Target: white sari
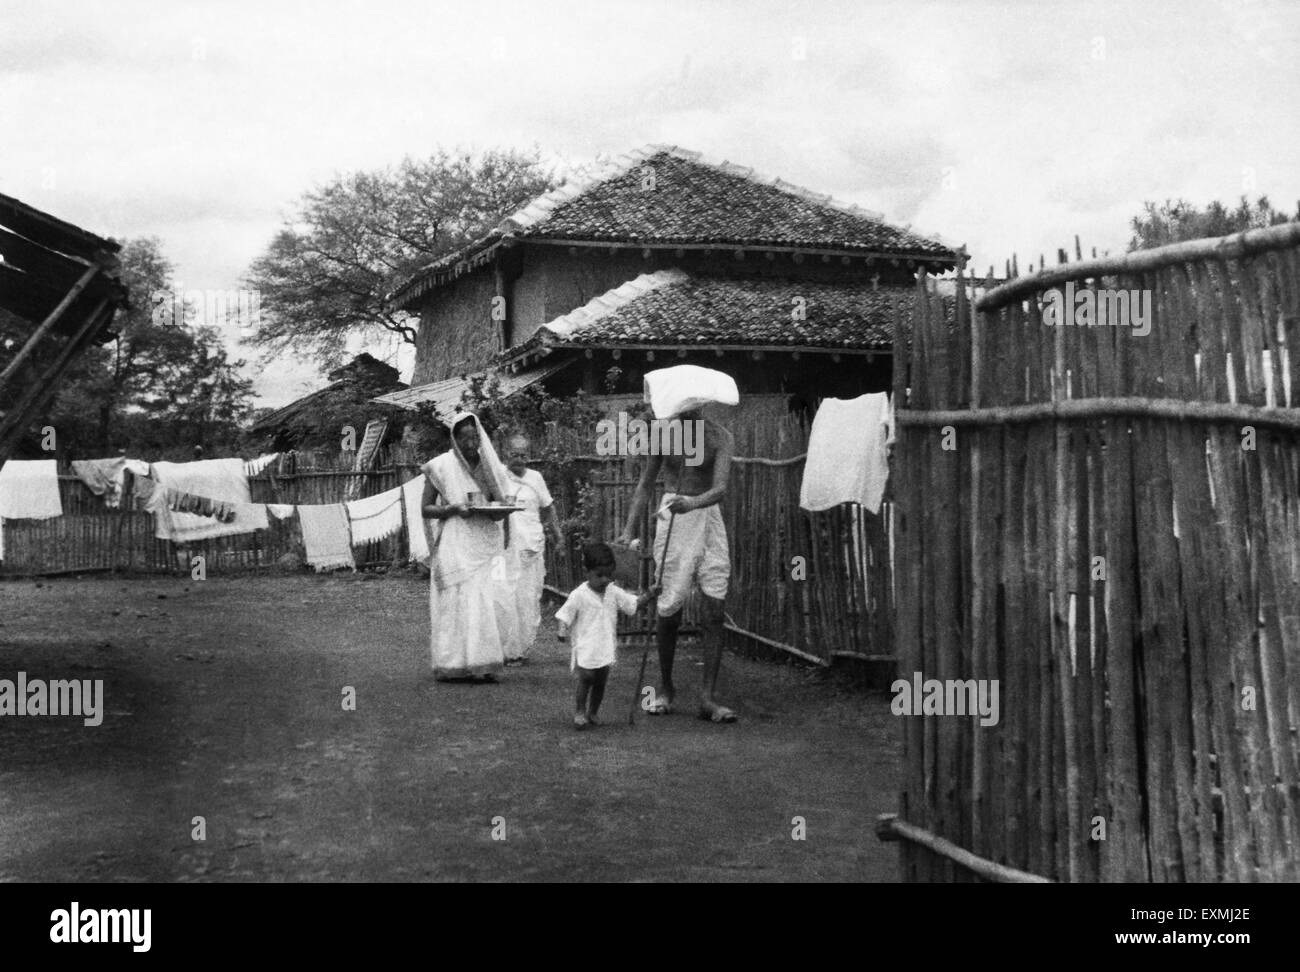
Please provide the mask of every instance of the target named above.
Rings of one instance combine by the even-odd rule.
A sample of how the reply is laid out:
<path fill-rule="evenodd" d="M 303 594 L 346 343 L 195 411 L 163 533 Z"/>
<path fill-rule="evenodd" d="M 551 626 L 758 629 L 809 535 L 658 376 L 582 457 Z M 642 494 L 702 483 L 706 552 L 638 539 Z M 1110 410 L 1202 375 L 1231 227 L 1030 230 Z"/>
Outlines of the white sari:
<path fill-rule="evenodd" d="M 507 584 L 504 566 L 505 534 L 502 523 L 478 516 L 454 516 L 432 523 L 430 603 L 432 668 L 438 679 L 461 678 L 488 674 L 500 669 L 518 637 L 515 612 L 506 609 L 503 594 Z M 505 471 L 480 425 L 480 464 L 472 470 L 453 440 L 452 449 L 425 464 L 421 469 L 445 504 L 466 503 L 470 492 L 484 493 L 488 499 L 502 500 L 507 494 Z M 452 428 L 467 416 L 458 413 L 448 424 Z"/>

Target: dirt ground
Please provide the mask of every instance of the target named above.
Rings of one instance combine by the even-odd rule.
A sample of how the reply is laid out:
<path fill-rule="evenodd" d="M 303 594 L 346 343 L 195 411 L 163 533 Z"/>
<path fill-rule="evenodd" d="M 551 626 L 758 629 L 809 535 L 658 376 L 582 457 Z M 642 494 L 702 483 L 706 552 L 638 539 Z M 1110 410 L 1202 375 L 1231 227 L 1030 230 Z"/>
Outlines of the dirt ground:
<path fill-rule="evenodd" d="M 740 723 L 718 727 L 682 713 L 625 724 L 640 652 L 625 651 L 612 675 L 599 729 L 573 731 L 568 653 L 547 621 L 528 667 L 507 669 L 498 685 L 435 684 L 428 665 L 427 582 L 410 575 L 347 575 L 228 578 L 82 578 L 0 582 L 0 677 L 104 679 L 104 724 L 88 728 L 76 717 L 0 717 L 0 881 L 341 881 L 505 880 L 886 881 L 896 878 L 896 849 L 873 836 L 875 816 L 895 809 L 899 778 L 899 733 L 885 695 L 869 695 L 808 669 L 727 655 L 720 696 L 740 712 Z M 678 690 L 698 680 L 699 654 L 691 647 L 679 654 Z M 341 707 L 344 685 L 356 688 L 356 712 Z M 206 841 L 191 839 L 195 816 L 206 818 Z M 806 840 L 792 839 L 794 817 L 805 819 Z"/>

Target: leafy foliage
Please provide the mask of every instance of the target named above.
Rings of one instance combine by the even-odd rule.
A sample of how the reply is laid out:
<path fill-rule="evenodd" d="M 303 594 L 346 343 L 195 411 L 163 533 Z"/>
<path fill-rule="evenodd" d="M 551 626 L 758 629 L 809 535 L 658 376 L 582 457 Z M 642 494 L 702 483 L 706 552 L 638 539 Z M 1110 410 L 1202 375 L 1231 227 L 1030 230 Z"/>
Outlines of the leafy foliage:
<path fill-rule="evenodd" d="M 541 164 L 537 151 L 494 150 L 478 155 L 442 150 L 425 160 L 405 159 L 397 168 L 343 175 L 303 196 L 295 218 L 284 226 L 248 271 L 248 285 L 261 293 L 261 327 L 247 340 L 268 355 L 289 351 L 301 353 L 330 368 L 342 363 L 348 338 L 395 334 L 414 345 L 416 319 L 387 305 L 387 294 L 420 267 L 477 239 L 503 217 L 554 186 L 554 176 Z"/>
<path fill-rule="evenodd" d="M 194 446 L 201 445 L 211 454 L 231 453 L 241 440 L 240 423 L 248 417 L 252 383 L 238 374 L 244 362 L 231 360 L 217 328 L 189 326 L 192 314 L 187 307 L 185 322 L 159 323 L 153 319 L 150 295 L 172 289 L 172 268 L 154 238 L 129 240 L 121 250 L 122 279 L 130 291 L 131 306 L 115 322 L 120 336 L 109 345 L 90 349 L 76 361 L 42 422 L 56 427 L 60 449 L 85 457 L 113 454 L 121 449 L 141 458 L 192 457 Z"/>
<path fill-rule="evenodd" d="M 1249 229 L 1260 228 L 1300 219 L 1300 203 L 1294 216 L 1288 216 L 1274 209 L 1266 197 L 1260 197 L 1252 207 L 1243 195 L 1235 208 L 1230 208 L 1217 201 L 1212 201 L 1203 210 L 1184 200 L 1173 202 L 1167 200 L 1161 205 L 1146 201 L 1142 214 L 1133 218 L 1131 225 L 1133 232 L 1128 251 L 1148 249 L 1186 240 L 1227 235 Z"/>

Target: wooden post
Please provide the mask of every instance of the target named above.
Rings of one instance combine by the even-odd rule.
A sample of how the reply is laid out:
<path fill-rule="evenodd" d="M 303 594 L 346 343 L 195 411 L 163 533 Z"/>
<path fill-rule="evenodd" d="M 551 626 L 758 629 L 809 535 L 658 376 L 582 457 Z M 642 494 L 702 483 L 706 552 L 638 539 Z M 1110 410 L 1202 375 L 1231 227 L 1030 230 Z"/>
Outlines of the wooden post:
<path fill-rule="evenodd" d="M 117 574 L 119 567 L 123 530 L 127 519 L 129 515 L 134 493 L 134 474 L 129 470 L 124 470 L 123 477 L 123 485 L 120 498 L 119 514 L 116 520 L 112 550 L 112 572 Z M 130 553 L 128 559 L 128 569 L 130 565 Z"/>

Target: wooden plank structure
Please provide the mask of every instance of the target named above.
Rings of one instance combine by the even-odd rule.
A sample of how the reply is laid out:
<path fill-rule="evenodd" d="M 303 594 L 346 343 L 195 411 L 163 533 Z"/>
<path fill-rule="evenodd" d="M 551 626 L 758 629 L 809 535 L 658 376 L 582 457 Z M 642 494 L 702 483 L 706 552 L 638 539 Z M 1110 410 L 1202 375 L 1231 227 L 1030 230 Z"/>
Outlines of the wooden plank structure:
<path fill-rule="evenodd" d="M 898 443 L 893 460 L 898 577 L 896 628 L 900 677 L 998 680 L 1001 718 L 995 726 L 957 715 L 901 717 L 906 767 L 897 820 L 881 820 L 882 836 L 900 841 L 904 880 L 1215 881 L 1300 880 L 1300 345 L 1300 223 L 1118 256 L 1065 264 L 996 286 L 952 320 L 921 277 L 912 321 L 895 332 Z M 1094 308 L 1120 290 L 1150 301 L 1149 334 L 1121 324 L 1092 325 L 1044 322 L 1045 291 L 1067 286 Z"/>
<path fill-rule="evenodd" d="M 0 326 L 0 412 L 0 464 L 13 454 L 18 441 L 57 390 L 64 375 L 79 354 L 94 343 L 112 339 L 111 323 L 116 311 L 126 305 L 127 293 L 117 278 L 117 243 L 97 236 L 0 193 Z"/>

